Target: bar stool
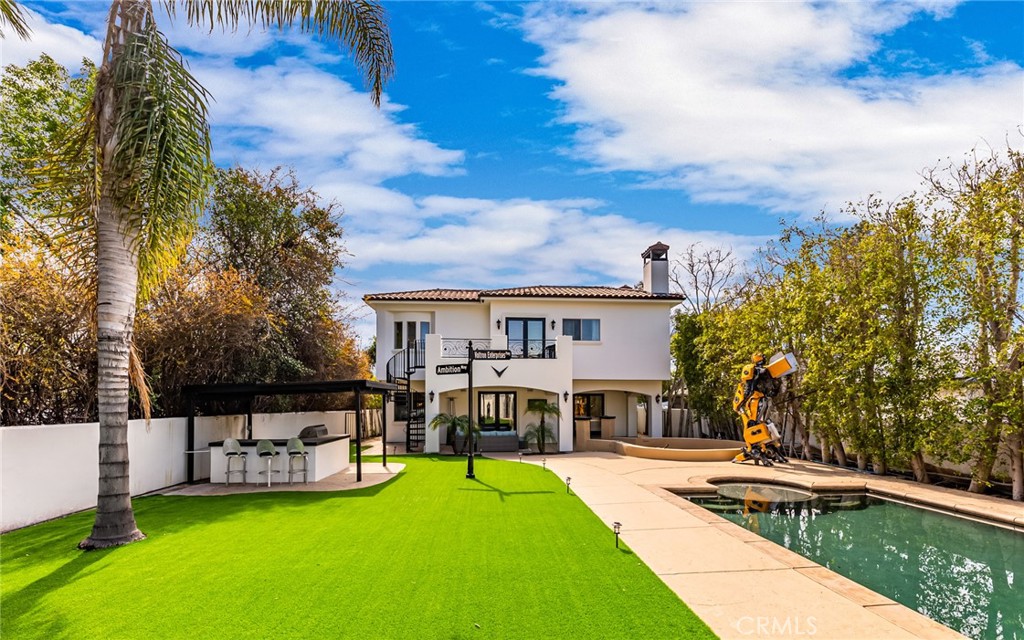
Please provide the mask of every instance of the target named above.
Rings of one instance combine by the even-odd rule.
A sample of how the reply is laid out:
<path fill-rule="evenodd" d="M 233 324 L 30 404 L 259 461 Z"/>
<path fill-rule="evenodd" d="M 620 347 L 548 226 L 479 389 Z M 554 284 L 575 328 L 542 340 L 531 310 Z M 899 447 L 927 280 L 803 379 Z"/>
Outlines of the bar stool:
<path fill-rule="evenodd" d="M 259 471 L 258 475 L 267 474 L 267 487 L 271 486 L 271 475 L 274 473 L 280 473 L 280 471 L 272 468 L 273 464 L 276 460 L 279 453 L 273 443 L 270 440 L 264 439 L 257 442 L 257 455 L 262 459 L 267 459 L 267 469 L 264 471 Z"/>
<path fill-rule="evenodd" d="M 289 465 L 288 470 L 289 480 L 289 484 L 292 484 L 294 475 L 302 473 L 303 477 L 303 483 L 308 484 L 308 453 L 305 449 L 303 442 L 297 437 L 293 437 L 288 440 L 286 447 L 289 458 Z M 301 460 L 301 468 L 295 469 L 295 463 Z"/>
<path fill-rule="evenodd" d="M 242 484 L 246 484 L 247 464 L 247 452 L 243 451 L 240 444 L 237 439 L 229 438 L 223 442 L 223 451 L 226 458 L 225 485 L 230 485 L 230 477 L 232 473 L 241 474 L 242 478 Z M 242 463 L 241 469 L 232 469 L 232 461 L 240 459 Z"/>

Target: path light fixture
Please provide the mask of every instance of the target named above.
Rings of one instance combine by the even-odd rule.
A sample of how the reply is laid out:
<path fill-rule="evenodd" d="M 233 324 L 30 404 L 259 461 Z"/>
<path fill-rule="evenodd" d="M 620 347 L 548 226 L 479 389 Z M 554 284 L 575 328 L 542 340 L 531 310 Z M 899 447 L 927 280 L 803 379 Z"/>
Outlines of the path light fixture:
<path fill-rule="evenodd" d="M 520 452 L 518 452 L 519 458 L 519 462 L 522 463 L 523 454 L 520 450 Z"/>
<path fill-rule="evenodd" d="M 435 397 L 435 393 L 434 391 L 430 391 L 428 395 L 429 395 L 429 400 L 432 404 L 433 402 Z"/>
<path fill-rule="evenodd" d="M 567 476 L 566 479 L 566 493 L 570 495 L 570 491 L 571 477 Z"/>
<path fill-rule="evenodd" d="M 616 548 L 619 548 L 619 538 L 621 527 L 621 523 L 616 521 L 617 522 L 613 522 L 613 528 L 615 536 L 615 544 Z"/>
<path fill-rule="evenodd" d="M 546 470 L 546 457 L 544 458 L 542 458 L 542 464 L 543 470 L 547 471 Z"/>

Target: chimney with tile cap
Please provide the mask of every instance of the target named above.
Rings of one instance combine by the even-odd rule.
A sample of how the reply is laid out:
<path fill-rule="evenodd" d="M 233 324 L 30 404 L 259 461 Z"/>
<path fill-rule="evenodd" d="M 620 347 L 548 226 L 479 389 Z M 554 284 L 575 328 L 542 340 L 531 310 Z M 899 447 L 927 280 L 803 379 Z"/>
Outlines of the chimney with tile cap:
<path fill-rule="evenodd" d="M 643 291 L 654 294 L 669 294 L 669 279 L 668 256 L 669 246 L 657 241 L 641 254 L 644 260 L 643 275 Z"/>

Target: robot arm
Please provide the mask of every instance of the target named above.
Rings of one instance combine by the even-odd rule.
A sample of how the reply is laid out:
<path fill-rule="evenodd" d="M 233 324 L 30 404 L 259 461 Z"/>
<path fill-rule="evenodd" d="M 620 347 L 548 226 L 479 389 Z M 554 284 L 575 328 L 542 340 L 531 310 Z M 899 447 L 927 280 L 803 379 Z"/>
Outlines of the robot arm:
<path fill-rule="evenodd" d="M 748 459 L 770 466 L 773 460 L 785 462 L 778 444 L 779 437 L 778 430 L 765 419 L 768 405 L 763 399 L 776 396 L 780 389 L 780 379 L 793 373 L 796 369 L 796 360 L 793 354 L 776 354 L 771 362 L 767 362 L 764 356 L 759 353 L 754 353 L 750 364 L 744 366 L 734 397 L 733 408 L 741 416 L 745 445 L 743 450 L 734 461 L 741 462 Z"/>

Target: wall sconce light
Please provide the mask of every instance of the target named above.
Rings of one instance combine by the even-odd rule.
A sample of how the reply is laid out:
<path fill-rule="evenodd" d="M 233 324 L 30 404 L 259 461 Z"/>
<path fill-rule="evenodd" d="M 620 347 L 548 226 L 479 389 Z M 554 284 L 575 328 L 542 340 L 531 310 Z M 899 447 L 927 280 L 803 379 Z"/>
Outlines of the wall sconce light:
<path fill-rule="evenodd" d="M 429 396 L 429 400 L 431 403 L 433 402 L 435 397 L 435 393 L 434 391 L 430 391 L 428 395 Z"/>
<path fill-rule="evenodd" d="M 563 394 L 563 400 L 566 402 L 568 402 L 569 398 L 569 393 L 566 391 L 564 391 Z"/>
<path fill-rule="evenodd" d="M 501 320 L 500 318 L 496 320 L 496 326 L 499 330 L 501 327 Z"/>
<path fill-rule="evenodd" d="M 554 330 L 556 326 L 556 321 L 553 319 L 552 318 L 550 325 L 551 325 L 551 329 Z"/>
<path fill-rule="evenodd" d="M 655 400 L 656 403 L 660 403 L 661 401 L 661 395 L 659 394 L 657 394 Z"/>
<path fill-rule="evenodd" d="M 566 476 L 566 493 L 570 495 L 570 491 L 571 477 Z"/>
<path fill-rule="evenodd" d="M 619 548 L 619 538 L 621 527 L 622 526 L 620 522 L 613 522 L 613 528 L 615 536 L 615 540 L 616 548 Z"/>

